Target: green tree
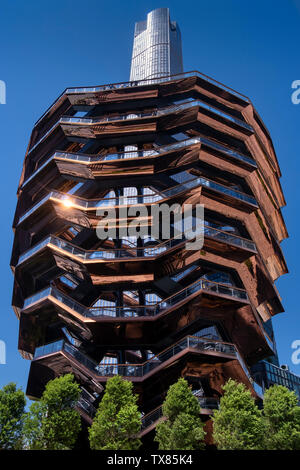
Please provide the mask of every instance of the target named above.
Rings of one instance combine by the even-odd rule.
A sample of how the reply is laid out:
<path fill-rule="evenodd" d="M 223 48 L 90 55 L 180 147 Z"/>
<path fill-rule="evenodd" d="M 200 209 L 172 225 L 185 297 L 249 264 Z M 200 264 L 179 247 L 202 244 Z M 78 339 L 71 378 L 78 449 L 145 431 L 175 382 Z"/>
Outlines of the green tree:
<path fill-rule="evenodd" d="M 274 385 L 265 392 L 263 412 L 266 426 L 265 441 L 264 443 L 265 449 L 272 450 L 300 450 L 300 408 L 298 404 L 298 399 L 294 391 L 291 391 L 285 387 L 280 385 Z"/>
<path fill-rule="evenodd" d="M 124 380 L 119 376 L 115 376 L 107 381 L 105 392 L 101 401 L 95 417 L 89 431 L 89 438 L 91 450 L 136 450 L 141 446 L 141 441 L 136 437 L 141 427 L 141 417 L 137 405 L 137 396 L 133 394 L 133 387 L 131 382 Z"/>
<path fill-rule="evenodd" d="M 40 401 L 34 403 L 30 406 L 30 410 L 25 419 L 23 432 L 24 436 L 24 447 L 33 450 L 60 450 L 73 448 L 81 428 L 81 420 L 78 412 L 74 407 L 80 395 L 80 387 L 75 381 L 72 374 L 67 374 L 49 381 L 47 385 Z"/>
<path fill-rule="evenodd" d="M 203 424 L 200 418 L 200 406 L 198 400 L 193 394 L 186 380 L 181 377 L 177 382 L 170 387 L 163 405 L 163 418 L 156 427 L 156 432 L 155 441 L 159 443 L 159 450 L 195 450 L 204 448 L 204 442 L 205 432 L 203 428 Z"/>
<path fill-rule="evenodd" d="M 22 390 L 17 388 L 15 383 L 9 383 L 0 390 L 0 449 L 16 449 L 20 448 L 21 436 L 23 425 L 24 410 L 26 403 L 25 395 Z"/>
<path fill-rule="evenodd" d="M 215 411 L 213 418 L 213 438 L 218 448 L 222 450 L 250 450 L 261 449 L 263 445 L 264 434 L 265 428 L 261 412 L 258 408 L 250 392 L 245 385 L 231 379 L 223 386 L 224 394 L 220 401 L 220 409 Z"/>

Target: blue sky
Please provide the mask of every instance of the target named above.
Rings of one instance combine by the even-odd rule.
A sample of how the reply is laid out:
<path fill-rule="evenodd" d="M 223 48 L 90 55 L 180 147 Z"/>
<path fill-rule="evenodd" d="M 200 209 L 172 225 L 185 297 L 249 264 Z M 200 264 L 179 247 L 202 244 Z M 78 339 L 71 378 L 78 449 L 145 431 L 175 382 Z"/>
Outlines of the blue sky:
<path fill-rule="evenodd" d="M 105 83 L 128 80 L 134 23 L 145 18 L 147 11 L 167 5 L 170 9 L 172 19 L 178 21 L 182 32 L 184 65 L 185 70 L 198 70 L 249 96 L 253 101 L 272 135 L 282 172 L 282 183 L 288 205 L 283 210 L 290 236 L 282 245 L 291 274 L 283 276 L 277 283 L 286 312 L 275 317 L 274 324 L 281 363 L 289 364 L 293 371 L 300 374 L 300 365 L 291 364 L 291 342 L 300 338 L 298 297 L 300 272 L 299 258 L 299 188 L 300 106 L 291 103 L 291 83 L 300 78 L 299 46 L 300 42 L 300 0 L 289 1 L 257 0 L 217 0 L 185 1 L 170 0 L 167 4 L 156 1 L 116 0 L 110 2 L 98 0 L 45 0 L 41 2 L 34 0 L 1 0 L 0 39 L 1 48 L 0 77 L 7 84 L 7 105 L 0 105 L 0 126 L 3 178 L 0 185 L 2 214 L 0 241 L 2 252 L 0 259 L 0 338 L 7 344 L 7 365 L 0 365 L 0 388 L 9 381 L 15 381 L 25 389 L 29 363 L 17 353 L 18 324 L 10 304 L 13 278 L 9 266 L 13 235 L 11 227 L 16 201 L 16 191 L 26 147 L 34 123 L 44 111 L 67 86 L 98 85 Z"/>

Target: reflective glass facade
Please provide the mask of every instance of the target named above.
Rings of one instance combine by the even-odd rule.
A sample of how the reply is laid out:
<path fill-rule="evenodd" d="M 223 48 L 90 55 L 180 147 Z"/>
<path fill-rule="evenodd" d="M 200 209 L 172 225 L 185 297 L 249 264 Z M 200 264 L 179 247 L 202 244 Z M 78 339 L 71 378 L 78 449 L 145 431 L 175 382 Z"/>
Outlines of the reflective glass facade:
<path fill-rule="evenodd" d="M 161 76 L 182 73 L 183 71 L 181 37 L 180 30 L 176 22 L 170 22 L 169 8 L 160 8 L 150 12 L 147 16 L 147 20 L 139 22 L 135 24 L 134 40 L 130 76 L 130 81 L 134 81 L 161 75 Z"/>
<path fill-rule="evenodd" d="M 295 391 L 300 401 L 300 376 L 293 374 L 290 370 L 279 367 L 269 362 L 265 361 L 262 361 L 252 367 L 252 374 L 254 379 L 262 386 L 264 390 L 274 385 L 281 385 Z"/>

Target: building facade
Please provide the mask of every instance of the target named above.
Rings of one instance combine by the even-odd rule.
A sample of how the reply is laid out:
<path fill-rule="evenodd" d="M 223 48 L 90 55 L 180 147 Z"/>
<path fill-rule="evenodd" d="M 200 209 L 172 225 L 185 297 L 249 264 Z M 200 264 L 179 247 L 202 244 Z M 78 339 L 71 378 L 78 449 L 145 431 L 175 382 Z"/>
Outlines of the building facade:
<path fill-rule="evenodd" d="M 130 75 L 130 81 L 133 81 L 155 77 L 173 75 L 183 72 L 182 50 L 180 29 L 176 22 L 170 20 L 169 8 L 159 8 L 148 13 L 146 21 L 142 21 L 135 24 L 134 39 Z"/>
<path fill-rule="evenodd" d="M 300 404 L 300 377 L 292 373 L 286 365 L 281 365 L 281 368 L 270 361 L 261 361 L 254 365 L 251 370 L 252 376 L 257 381 L 264 391 L 270 387 L 274 385 L 280 385 L 284 386 L 293 391 L 297 394 Z"/>
<path fill-rule="evenodd" d="M 241 94 L 197 71 L 178 75 L 137 80 L 125 83 L 83 88 L 68 88 L 34 125 L 18 190 L 18 200 L 14 223 L 15 236 L 11 263 L 14 274 L 13 307 L 20 321 L 19 348 L 22 356 L 31 360 L 27 394 L 32 398 L 39 399 L 49 379 L 71 371 L 82 387 L 82 394 L 77 406 L 85 421 L 90 424 L 108 378 L 118 374 L 133 382 L 143 417 L 141 437 L 148 443 L 161 414 L 161 406 L 169 386 L 181 376 L 188 380 L 201 405 L 201 415 L 209 430 L 209 420 L 222 395 L 222 386 L 230 377 L 245 384 L 258 400 L 263 392 L 261 378 L 250 368 L 270 357 L 275 364 L 277 355 L 271 320 L 273 316 L 284 311 L 274 281 L 288 270 L 279 244 L 288 234 L 280 211 L 285 202 L 279 181 L 280 170 L 269 133 L 249 99 Z M 204 204 L 204 246 L 200 249 L 186 249 L 186 238 L 177 238 L 171 217 L 169 236 L 152 236 L 151 208 L 163 204 Z M 135 209 L 142 205 L 149 212 L 138 222 L 149 232 L 142 238 L 123 231 L 134 219 Z M 116 229 L 106 238 L 99 237 L 99 227 L 104 226 L 104 221 Z M 134 211 L 125 219 L 124 209 Z M 145 25 L 136 27 L 137 34 Z"/>

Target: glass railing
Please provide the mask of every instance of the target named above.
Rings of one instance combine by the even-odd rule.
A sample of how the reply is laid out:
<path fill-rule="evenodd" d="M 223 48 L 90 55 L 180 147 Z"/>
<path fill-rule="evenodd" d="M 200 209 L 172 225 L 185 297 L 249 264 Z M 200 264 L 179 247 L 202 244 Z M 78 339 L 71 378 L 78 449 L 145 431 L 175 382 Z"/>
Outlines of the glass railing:
<path fill-rule="evenodd" d="M 256 253 L 257 252 L 256 245 L 253 241 L 238 236 L 225 231 L 220 230 L 213 227 L 208 226 L 204 225 L 204 236 L 211 238 L 236 246 L 252 251 Z"/>
<path fill-rule="evenodd" d="M 211 106 L 204 102 L 200 100 L 196 100 L 177 105 L 173 107 L 172 112 L 176 111 L 180 111 L 186 109 L 188 109 L 194 106 L 198 106 L 201 108 L 211 112 L 214 114 L 219 116 L 242 127 L 247 129 L 252 132 L 254 132 L 252 126 L 245 122 L 240 119 L 236 118 L 229 114 L 213 106 Z M 163 109 L 165 110 L 158 110 L 158 116 L 159 113 L 164 114 L 168 114 L 171 110 L 167 112 L 168 108 Z"/>
<path fill-rule="evenodd" d="M 89 370 L 95 374 L 97 363 L 77 349 L 73 346 L 67 343 L 63 340 L 59 341 L 55 342 L 36 348 L 34 358 L 35 359 L 42 357 L 59 352 L 64 351 L 71 355 L 75 359 Z"/>
<path fill-rule="evenodd" d="M 197 71 L 193 71 L 189 72 L 185 72 L 177 75 L 158 76 L 146 79 L 136 81 L 115 83 L 92 87 L 75 87 L 67 88 L 36 122 L 35 126 L 45 117 L 52 108 L 59 100 L 63 95 L 68 94 L 91 93 L 113 90 L 123 88 L 129 88 L 148 85 L 178 80 L 191 77 L 198 77 L 215 86 L 238 98 L 247 103 L 251 103 L 250 102 L 249 98 L 242 94 L 221 83 L 210 77 Z"/>
<path fill-rule="evenodd" d="M 201 142 L 205 145 L 211 148 L 226 154 L 227 155 L 244 162 L 256 168 L 257 168 L 257 164 L 256 163 L 252 158 L 224 146 L 216 142 L 215 142 L 203 137 L 201 137 Z"/>
<path fill-rule="evenodd" d="M 246 96 L 238 92 L 208 76 L 197 71 L 193 71 L 189 72 L 180 73 L 182 74 L 154 77 L 136 81 L 116 83 L 93 87 L 81 87 L 67 88 L 63 94 L 93 93 L 97 92 L 106 91 L 123 88 L 130 88 L 138 86 L 142 86 L 150 84 L 160 83 L 187 78 L 195 76 L 200 78 L 227 92 L 232 95 L 236 96 L 242 100 L 249 103 L 251 101 Z"/>
<path fill-rule="evenodd" d="M 184 241 L 186 239 L 173 239 L 155 246 L 147 247 L 140 247 L 130 246 L 120 249 L 106 249 L 91 251 L 86 251 L 73 245 L 70 243 L 53 236 L 49 236 L 41 242 L 20 256 L 18 264 L 20 264 L 41 250 L 46 246 L 54 246 L 67 253 L 69 253 L 83 261 L 107 260 L 125 258 L 148 257 L 152 257 L 160 254 L 164 252 L 168 249 Z"/>
<path fill-rule="evenodd" d="M 237 358 L 236 349 L 233 344 L 210 340 L 193 336 L 187 336 L 187 337 L 142 364 L 115 364 L 97 363 L 73 346 L 61 340 L 35 349 L 34 359 L 38 359 L 47 355 L 59 352 L 65 352 L 95 375 L 101 377 L 106 377 L 118 375 L 129 377 L 143 377 L 168 360 L 181 353 L 191 349 L 205 354 L 213 352 Z"/>
<path fill-rule="evenodd" d="M 97 411 L 95 407 L 84 398 L 82 397 L 80 397 L 80 398 L 76 404 L 76 406 L 80 408 L 87 414 L 92 418 L 94 417 Z"/>
<path fill-rule="evenodd" d="M 104 306 L 88 308 L 75 301 L 65 294 L 61 292 L 56 288 L 52 287 L 45 289 L 26 299 L 24 303 L 23 310 L 24 310 L 36 303 L 52 297 L 58 301 L 61 306 L 65 306 L 83 316 L 93 318 L 102 316 L 119 317 L 129 317 L 154 316 L 169 308 L 187 298 L 194 293 L 202 289 L 210 292 L 233 297 L 239 300 L 249 300 L 246 291 L 215 283 L 211 281 L 201 279 L 190 286 L 178 293 L 154 305 L 146 306 L 138 306 L 110 307 Z M 212 349 L 219 352 L 233 351 L 250 382 L 254 382 L 248 368 L 239 352 L 233 345 L 213 340 L 205 340 L 205 350 Z M 36 349 L 36 354 L 45 355 L 59 351 L 64 341 L 54 342 Z M 198 344 L 198 340 L 201 342 L 204 338 L 190 336 L 188 342 L 190 348 L 194 344 Z M 117 367 L 118 373 L 122 373 L 118 366 L 110 364 L 106 367 L 113 368 Z M 72 348 L 76 351 L 79 351 L 72 346 L 66 343 L 68 348 Z M 151 357 L 151 361 L 156 359 Z"/>
<path fill-rule="evenodd" d="M 34 360 L 45 356 L 59 352 L 65 352 L 74 358 L 78 362 L 85 367 L 96 376 L 105 377 L 119 375 L 129 377 L 143 377 L 162 364 L 178 354 L 186 352 L 191 349 L 205 354 L 216 353 L 228 356 L 238 360 L 245 373 L 248 378 L 250 383 L 253 384 L 253 380 L 247 367 L 237 349 L 233 344 L 189 335 L 165 350 L 141 364 L 114 364 L 98 363 L 73 346 L 63 340 L 58 341 L 36 348 L 34 356 Z M 201 407 L 208 404 L 203 401 Z M 203 397 L 198 397 L 202 400 Z"/>
<path fill-rule="evenodd" d="M 217 398 L 209 397 L 197 397 L 201 408 L 204 409 L 210 410 L 214 410 L 219 408 L 219 401 Z"/>
<path fill-rule="evenodd" d="M 247 194 L 215 182 L 205 177 L 197 177 L 160 192 L 156 191 L 155 193 L 149 195 L 131 196 L 123 196 L 116 198 L 111 198 L 91 199 L 89 200 L 56 191 L 52 191 L 46 196 L 33 206 L 20 217 L 18 224 L 19 224 L 49 200 L 62 203 L 69 207 L 75 207 L 86 210 L 94 210 L 101 207 L 108 207 L 144 204 L 152 204 L 177 195 L 189 189 L 198 188 L 196 187 L 201 186 L 217 192 L 234 198 L 256 207 L 258 206 L 255 198 Z"/>
<path fill-rule="evenodd" d="M 24 310 L 36 303 L 45 300 L 49 297 L 51 297 L 63 305 L 85 317 L 92 318 L 106 316 L 120 318 L 118 317 L 131 318 L 129 317 L 155 316 L 189 297 L 194 294 L 202 290 L 214 294 L 230 297 L 237 300 L 248 301 L 248 296 L 245 290 L 203 279 L 200 279 L 181 291 L 153 305 L 149 305 L 143 306 L 139 305 L 121 306 L 108 306 L 86 307 L 71 298 L 54 287 L 47 288 L 25 299 L 23 309 Z"/>
<path fill-rule="evenodd" d="M 91 250 L 87 251 L 57 237 L 52 235 L 43 240 L 25 252 L 19 257 L 18 264 L 19 265 L 40 251 L 47 246 L 52 246 L 57 248 L 78 258 L 83 261 L 108 260 L 114 259 L 129 258 L 155 257 L 187 240 L 184 233 L 181 238 L 175 238 L 165 241 L 153 246 L 147 246 L 139 247 L 133 246 L 116 249 Z M 210 226 L 204 225 L 204 236 L 215 240 L 233 245 L 256 253 L 256 246 L 254 242 Z"/>
<path fill-rule="evenodd" d="M 235 124 L 248 130 L 254 132 L 252 126 L 240 119 L 236 118 L 225 112 L 198 99 L 180 104 L 157 109 L 147 112 L 129 112 L 115 116 L 111 116 L 103 117 L 105 116 L 91 118 L 87 117 L 81 117 L 63 116 L 32 146 L 28 152 L 29 155 L 57 126 L 63 124 L 75 124 L 91 125 L 103 123 L 119 121 L 162 116 L 194 107 L 199 107 Z"/>
<path fill-rule="evenodd" d="M 243 360 L 241 355 L 238 350 L 236 350 L 238 361 L 239 359 L 240 364 L 244 371 L 246 376 L 248 377 L 250 383 L 251 383 L 252 385 L 253 381 L 250 371 L 248 367 Z"/>
<path fill-rule="evenodd" d="M 149 204 L 160 201 L 163 197 L 163 193 L 156 193 L 148 195 L 132 196 L 122 196 L 118 198 L 112 198 L 90 199 L 90 200 L 63 193 L 56 191 L 51 191 L 51 192 L 21 216 L 19 220 L 19 224 L 39 208 L 45 203 L 50 200 L 54 202 L 59 202 L 64 204 L 68 207 L 74 207 L 86 210 L 94 210 L 101 207 L 111 207 L 125 205 Z"/>
<path fill-rule="evenodd" d="M 174 143 L 148 150 L 134 150 L 115 153 L 111 153 L 104 155 L 86 155 L 86 154 L 63 152 L 57 151 L 45 162 L 29 177 L 24 182 L 22 186 L 23 188 L 30 181 L 44 168 L 52 161 L 56 159 L 63 160 L 69 160 L 84 163 L 97 163 L 101 161 L 108 161 L 128 159 L 139 158 L 144 158 L 158 155 L 175 150 L 179 150 L 183 148 L 188 147 L 194 144 L 201 143 L 208 147 L 223 153 L 238 160 L 242 161 L 256 168 L 257 166 L 255 162 L 252 158 L 230 149 L 222 145 L 203 137 L 194 137 L 183 141 Z"/>
<path fill-rule="evenodd" d="M 262 330 L 264 334 L 264 336 L 268 345 L 272 351 L 276 353 L 276 348 L 275 344 L 270 338 L 267 333 L 266 333 L 264 328 L 262 324 Z"/>
<path fill-rule="evenodd" d="M 43 198 L 36 204 L 22 215 L 19 220 L 18 223 L 19 224 L 33 213 L 37 209 L 40 207 L 51 198 L 52 191 L 51 193 L 47 195 Z"/>
<path fill-rule="evenodd" d="M 52 294 L 53 287 L 49 287 L 45 289 L 44 289 L 29 297 L 24 301 L 23 309 L 25 309 L 30 306 L 42 300 L 44 300 Z"/>
<path fill-rule="evenodd" d="M 94 155 L 78 154 L 69 152 L 57 151 L 47 160 L 33 173 L 24 181 L 22 187 L 24 187 L 44 168 L 52 161 L 56 159 L 60 160 L 69 161 L 75 161 L 81 163 L 97 163 L 101 161 L 112 160 L 117 160 L 139 158 L 147 157 L 161 154 L 159 151 L 152 149 L 154 150 L 139 150 L 127 151 L 116 153 L 112 153 L 104 155 Z M 160 147 L 160 151 L 164 148 L 168 146 L 163 146 L 165 147 Z"/>
<path fill-rule="evenodd" d="M 161 406 L 143 416 L 142 415 L 142 420 L 141 430 L 144 430 L 149 427 L 155 423 L 161 418 L 163 417 L 163 413 L 162 406 Z M 200 405 L 201 409 L 206 409 L 212 411 L 219 408 L 219 400 L 215 398 L 205 397 L 197 397 Z"/>
<path fill-rule="evenodd" d="M 141 429 L 142 431 L 146 429 L 158 421 L 163 415 L 162 406 L 159 406 L 159 407 L 143 416 L 142 415 L 141 424 Z"/>
<path fill-rule="evenodd" d="M 257 395 L 261 398 L 263 398 L 264 394 L 264 392 L 263 387 L 253 380 L 252 383 L 252 385 Z"/>
<path fill-rule="evenodd" d="M 223 185 L 204 177 L 197 177 L 166 190 L 161 193 L 164 198 L 167 198 L 179 194 L 180 192 L 195 188 L 199 186 L 205 187 L 218 192 L 235 198 L 252 205 L 257 206 L 257 203 L 255 198 L 247 194 Z"/>
<path fill-rule="evenodd" d="M 29 259 L 29 258 L 37 253 L 45 247 L 51 244 L 51 240 L 54 238 L 55 239 L 56 237 L 49 236 L 28 250 L 23 253 L 19 258 L 18 263 L 18 265 L 22 264 L 25 260 Z"/>
<path fill-rule="evenodd" d="M 60 341 L 55 342 L 44 345 L 39 347 L 35 349 L 34 358 L 41 357 L 58 352 L 62 351 L 63 348 L 65 343 L 64 340 L 60 340 Z"/>

